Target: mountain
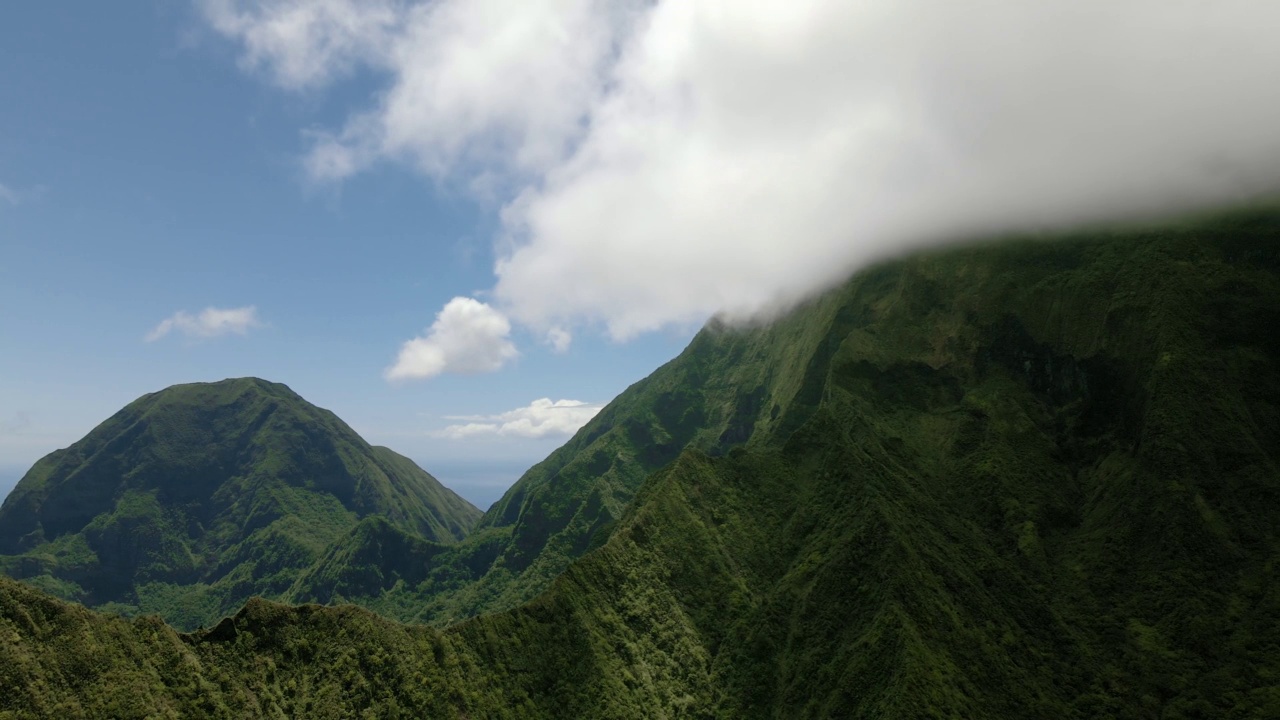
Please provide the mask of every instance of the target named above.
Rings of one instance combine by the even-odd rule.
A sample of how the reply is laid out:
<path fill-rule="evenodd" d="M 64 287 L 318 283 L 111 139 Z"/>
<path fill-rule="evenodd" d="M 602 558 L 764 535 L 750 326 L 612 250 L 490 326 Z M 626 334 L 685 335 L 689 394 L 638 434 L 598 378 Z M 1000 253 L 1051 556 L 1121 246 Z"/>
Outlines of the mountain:
<path fill-rule="evenodd" d="M 311 405 L 283 385 L 250 378 L 178 386 L 138 398 L 70 447 L 47 455 L 24 476 L 0 508 L 0 571 L 71 599 L 124 611 L 158 612 L 184 628 L 215 622 L 254 595 L 278 596 L 337 539 L 368 518 L 378 518 L 416 537 L 451 543 L 464 538 L 481 513 L 407 459 L 385 448 L 370 446 L 332 413 Z"/>
<path fill-rule="evenodd" d="M 479 521 L 473 534 L 456 546 L 431 548 L 395 528 L 383 529 L 402 536 L 392 542 L 419 547 L 413 554 L 381 555 L 375 566 L 382 581 L 367 586 L 353 580 L 370 568 L 364 562 L 350 563 L 352 555 L 370 559 L 371 554 L 337 546 L 285 596 L 291 603 L 351 601 L 399 620 L 443 624 L 482 613 L 512 608 L 537 596 L 576 559 L 607 540 L 645 479 L 690 448 L 718 456 L 746 442 L 784 436 L 797 428 L 814 412 L 822 397 L 824 378 L 837 337 L 846 328 L 851 310 L 840 293 L 831 293 L 759 330 L 742 332 L 713 321 L 680 355 L 619 395 L 563 446 L 525 473 Z M 367 536 L 353 537 L 352 543 L 365 542 Z"/>
<path fill-rule="evenodd" d="M 180 635 L 153 618 L 129 620 L 93 613 L 8 581 L 0 581 L 0 709 L 18 717 L 184 715 L 219 717 L 440 717 L 1257 718 L 1280 717 L 1280 583 L 1275 582 L 1280 497 L 1280 216 L 1266 208 L 1165 225 L 1016 240 L 924 254 L 874 267 L 774 324 L 746 329 L 708 326 L 681 356 L 626 392 L 558 453 L 530 472 L 463 542 L 446 547 L 384 520 L 364 519 L 298 581 L 337 595 L 380 588 L 369 597 L 407 613 L 418 596 L 446 619 L 459 598 L 502 604 L 542 583 L 533 599 L 440 628 L 401 625 L 355 607 L 285 606 L 256 600 L 209 630 Z M 561 564 L 565 569 L 545 584 L 528 572 Z"/>

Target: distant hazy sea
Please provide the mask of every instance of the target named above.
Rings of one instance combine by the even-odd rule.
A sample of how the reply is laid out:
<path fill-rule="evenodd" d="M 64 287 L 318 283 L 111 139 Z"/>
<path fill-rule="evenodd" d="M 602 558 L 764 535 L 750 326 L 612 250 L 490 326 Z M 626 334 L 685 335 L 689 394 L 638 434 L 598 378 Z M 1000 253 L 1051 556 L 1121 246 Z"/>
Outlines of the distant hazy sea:
<path fill-rule="evenodd" d="M 0 503 L 4 499 L 21 478 L 26 470 L 25 468 L 11 467 L 0 467 Z"/>
<path fill-rule="evenodd" d="M 462 463 L 438 463 L 432 464 L 414 459 L 446 487 L 466 499 L 482 511 L 486 511 L 494 502 L 498 501 L 510 486 L 529 468 L 529 464 L 521 463 L 466 464 Z"/>
<path fill-rule="evenodd" d="M 447 464 L 435 467 L 422 463 L 440 482 L 472 503 L 482 511 L 501 498 L 507 489 L 529 468 L 521 463 L 476 465 L 470 464 Z M 25 473 L 28 467 L 0 466 L 0 501 L 4 499 Z"/>

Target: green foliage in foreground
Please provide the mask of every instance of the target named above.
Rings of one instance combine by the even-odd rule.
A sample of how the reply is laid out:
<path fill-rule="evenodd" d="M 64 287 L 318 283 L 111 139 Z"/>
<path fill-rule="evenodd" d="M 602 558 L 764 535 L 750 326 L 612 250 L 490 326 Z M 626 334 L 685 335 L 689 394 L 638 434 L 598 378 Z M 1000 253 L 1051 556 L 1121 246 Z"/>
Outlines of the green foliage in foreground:
<path fill-rule="evenodd" d="M 0 716 L 465 717 L 1267 718 L 1280 716 L 1280 592 L 1274 578 L 1280 498 L 1280 342 L 1280 215 L 1257 211 L 1171 227 L 935 253 L 875 268 L 776 325 L 742 332 L 711 328 L 661 373 L 738 378 L 716 411 L 672 408 L 668 417 L 710 412 L 689 434 L 691 444 L 640 483 L 612 526 L 589 533 L 586 551 L 529 603 L 440 628 L 399 625 L 353 607 L 286 607 L 256 600 L 212 630 L 183 636 L 154 619 L 123 620 L 89 612 L 10 581 L 0 581 Z M 399 545 L 394 527 L 366 520 L 315 580 L 337 591 L 369 584 L 347 571 L 395 566 L 398 556 L 420 557 L 426 566 L 376 578 L 385 588 L 450 580 L 431 569 L 483 555 L 461 547 L 447 563 L 434 545 Z M 489 522 L 475 541 L 508 558 L 516 525 L 530 530 L 557 505 L 526 492 L 515 525 Z M 605 433 L 642 422 L 617 413 Z"/>
<path fill-rule="evenodd" d="M 362 518 L 375 517 L 416 537 L 450 543 L 465 537 L 480 513 L 407 459 L 385 448 L 370 446 L 332 413 L 310 405 L 283 385 L 247 378 L 178 386 L 136 400 L 68 449 L 54 452 L 34 465 L 0 507 L 0 571 L 60 596 L 119 612 L 158 613 L 184 629 L 212 623 L 240 607 L 251 595 L 283 595 L 335 540 L 345 537 Z"/>

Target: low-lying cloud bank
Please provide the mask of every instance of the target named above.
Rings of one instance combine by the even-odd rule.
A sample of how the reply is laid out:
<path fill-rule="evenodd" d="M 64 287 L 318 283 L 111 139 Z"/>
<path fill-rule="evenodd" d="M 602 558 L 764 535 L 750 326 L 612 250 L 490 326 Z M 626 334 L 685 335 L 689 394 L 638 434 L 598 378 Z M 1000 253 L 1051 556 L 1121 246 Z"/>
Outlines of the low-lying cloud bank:
<path fill-rule="evenodd" d="M 551 436 L 570 436 L 595 416 L 604 406 L 575 400 L 552 400 L 548 398 L 535 400 L 528 406 L 490 416 L 450 416 L 445 419 L 467 422 L 451 425 L 435 433 L 438 438 L 458 439 L 489 435 L 540 438 Z"/>
<path fill-rule="evenodd" d="M 382 72 L 387 85 L 341 127 L 314 134 L 306 165 L 316 180 L 340 180 L 382 161 L 406 162 L 432 176 L 468 183 L 503 198 L 493 309 L 539 333 L 599 326 L 620 340 L 672 324 L 698 323 L 717 311 L 740 318 L 784 306 L 838 281 L 868 262 L 912 247 L 977 234 L 1130 217 L 1239 201 L 1280 190 L 1280 42 L 1280 4 L 1257 0 L 1203 2 L 1048 0 L 1038 2 L 675 0 L 616 2 L 601 0 L 438 0 L 431 2 L 328 0 L 207 0 L 202 7 L 215 30 L 243 44 L 243 65 L 286 88 L 318 87 L 362 65 Z"/>

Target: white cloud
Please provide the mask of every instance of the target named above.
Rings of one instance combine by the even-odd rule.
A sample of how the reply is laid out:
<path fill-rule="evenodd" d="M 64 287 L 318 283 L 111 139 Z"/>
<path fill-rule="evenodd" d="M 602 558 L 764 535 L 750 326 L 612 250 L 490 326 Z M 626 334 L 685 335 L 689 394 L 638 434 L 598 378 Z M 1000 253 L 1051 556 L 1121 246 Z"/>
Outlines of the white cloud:
<path fill-rule="evenodd" d="M 529 406 L 490 416 L 450 416 L 445 419 L 469 421 L 449 426 L 433 434 L 439 437 L 457 439 L 488 435 L 513 436 L 536 439 L 553 435 L 566 436 L 573 434 L 598 413 L 604 406 L 575 400 L 552 400 L 547 397 L 533 401 Z"/>
<path fill-rule="evenodd" d="M 286 21 L 302 4 L 275 0 L 257 3 L 217 29 L 245 43 L 245 63 L 267 69 L 284 86 L 316 84 L 362 62 L 386 74 L 386 86 L 367 107 L 353 110 L 344 126 L 318 135 L 308 163 L 314 177 L 337 179 L 387 159 L 489 188 L 505 199 L 493 297 L 504 314 L 539 331 L 602 323 L 617 339 L 676 323 L 697 323 L 719 310 L 740 317 L 792 303 L 876 259 L 914 246 L 976 234 L 1061 225 L 1225 203 L 1280 189 L 1280 96 L 1271 90 L 1280 68 L 1280 4 L 1243 0 L 1208 2 L 1045 0 L 1041 2 L 674 0 L 648 2 L 441 0 L 427 4 L 324 2 L 302 20 Z"/>
<path fill-rule="evenodd" d="M 180 311 L 162 321 L 145 336 L 145 342 L 153 342 L 175 331 L 192 338 L 204 339 L 230 334 L 245 335 L 251 329 L 261 326 L 255 305 L 246 307 L 224 309 L 213 307 L 206 308 L 196 315 Z"/>
<path fill-rule="evenodd" d="M 266 69 L 277 84 L 292 90 L 300 90 L 322 85 L 362 64 L 383 64 L 388 60 L 385 51 L 391 38 L 398 33 L 396 26 L 403 22 L 405 3 L 392 0 L 197 0 L 208 22 L 220 33 L 237 39 L 245 46 L 241 64 L 248 70 Z"/>
<path fill-rule="evenodd" d="M 374 108 L 353 114 L 341 130 L 309 133 L 315 143 L 305 165 L 313 179 L 344 178 L 383 158 L 407 159 L 429 173 L 444 176 L 460 161 L 500 165 L 504 171 L 535 172 L 564 157 L 568 144 L 578 135 L 590 106 L 601 97 L 618 32 L 638 15 L 642 0 L 441 0 L 427 3 L 339 0 L 204 0 L 201 4 L 211 27 L 243 44 L 242 66 L 267 72 L 274 82 L 290 90 L 315 87 L 350 72 L 357 63 L 385 70 L 393 80 Z"/>
<path fill-rule="evenodd" d="M 0 184 L 0 199 L 5 201 L 12 205 L 16 205 L 20 202 L 21 198 L 19 194 L 10 188 L 3 184 Z"/>
<path fill-rule="evenodd" d="M 472 374 L 496 371 L 519 354 L 509 338 L 512 326 L 504 315 L 487 304 L 471 298 L 455 297 L 439 313 L 425 336 L 412 339 L 404 343 L 394 364 L 386 370 L 385 377 L 389 380 L 428 378 L 447 372 L 453 373 Z"/>
<path fill-rule="evenodd" d="M 339 132 L 319 136 L 307 164 L 313 178 L 341 178 L 383 158 L 405 159 L 435 176 L 445 176 L 461 163 L 483 167 L 474 179 L 487 189 L 505 185 L 490 170 L 531 178 L 562 159 L 604 90 L 605 76 L 618 29 L 631 16 L 628 7 L 639 3 L 602 0 L 442 0 L 409 9 L 389 50 L 393 82 L 374 108 L 354 115 Z"/>
<path fill-rule="evenodd" d="M 560 354 L 567 352 L 572 342 L 572 334 L 568 331 L 561 327 L 552 327 L 547 332 L 546 337 L 546 341 L 551 347 L 555 353 Z"/>

